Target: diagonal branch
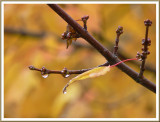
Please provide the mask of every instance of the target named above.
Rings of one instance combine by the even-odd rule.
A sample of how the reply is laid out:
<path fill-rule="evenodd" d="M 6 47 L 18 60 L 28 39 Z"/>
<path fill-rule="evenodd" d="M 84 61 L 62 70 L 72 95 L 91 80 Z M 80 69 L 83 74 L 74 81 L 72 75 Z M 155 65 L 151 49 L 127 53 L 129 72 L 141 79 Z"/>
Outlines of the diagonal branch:
<path fill-rule="evenodd" d="M 53 10 L 69 24 L 79 33 L 82 37 L 83 38 L 89 43 L 98 51 L 99 51 L 99 53 L 105 57 L 111 65 L 116 63 L 121 62 L 119 61 L 121 60 L 116 57 L 106 48 L 93 37 L 86 31 L 73 19 L 61 8 L 58 5 L 54 4 L 48 4 L 49 7 Z M 152 82 L 145 78 L 142 79 L 138 77 L 138 73 L 125 64 L 124 63 L 120 63 L 122 64 L 117 65 L 118 68 L 124 72 L 134 80 L 138 83 L 142 85 L 155 93 L 156 93 L 156 85 Z"/>

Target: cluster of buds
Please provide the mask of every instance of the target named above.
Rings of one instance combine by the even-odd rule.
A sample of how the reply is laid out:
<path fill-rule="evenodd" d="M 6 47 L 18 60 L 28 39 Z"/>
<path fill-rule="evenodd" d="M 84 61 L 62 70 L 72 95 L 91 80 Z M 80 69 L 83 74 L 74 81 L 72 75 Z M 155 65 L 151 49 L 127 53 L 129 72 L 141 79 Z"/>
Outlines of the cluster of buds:
<path fill-rule="evenodd" d="M 72 26 L 68 24 L 65 32 L 63 33 L 61 38 L 64 40 L 66 40 L 67 45 L 67 49 L 72 43 L 72 41 L 76 41 L 78 37 L 79 38 L 80 38 L 80 34 L 79 34 L 74 30 Z M 84 29 L 87 30 L 87 24 L 86 26 L 87 21 L 89 18 L 89 16 L 84 16 L 80 19 L 75 21 L 83 21 L 84 25 Z"/>
<path fill-rule="evenodd" d="M 64 40 L 66 40 L 67 46 L 68 49 L 69 45 L 73 44 L 72 43 L 72 41 L 76 41 L 78 37 L 79 39 L 80 35 L 73 29 L 73 27 L 68 24 L 67 27 L 66 31 L 63 33 L 61 38 Z"/>
<path fill-rule="evenodd" d="M 142 49 L 142 53 L 141 55 L 138 51 L 136 57 L 136 58 L 140 60 L 141 61 L 143 61 L 147 56 L 148 55 L 151 53 L 148 51 L 148 45 L 149 47 L 151 44 L 151 40 L 148 38 L 146 42 L 145 39 L 142 39 L 142 45 L 146 45 L 147 47 L 145 48 L 144 46 Z"/>
<path fill-rule="evenodd" d="M 138 51 L 137 54 L 136 58 L 140 60 L 140 61 L 144 61 L 147 57 L 148 54 L 149 56 L 150 52 L 148 50 L 148 46 L 152 45 L 151 44 L 151 40 L 147 37 L 148 35 L 148 27 L 151 26 L 152 22 L 153 21 L 151 21 L 148 19 L 144 21 L 144 23 L 146 27 L 146 35 L 145 39 L 142 39 L 142 44 L 144 47 L 142 49 L 142 53 L 141 55 Z"/>
<path fill-rule="evenodd" d="M 152 25 L 152 21 L 151 21 L 148 19 L 144 21 L 145 26 L 151 26 Z"/>
<path fill-rule="evenodd" d="M 146 49 L 145 47 L 143 48 L 142 49 L 143 53 L 142 51 L 142 54 L 149 55 L 150 53 L 148 50 L 148 46 L 152 45 L 151 44 L 151 40 L 148 38 L 147 40 L 143 39 L 142 40 L 142 45 L 144 45 L 145 46 L 146 44 Z"/>
<path fill-rule="evenodd" d="M 70 76 L 69 72 L 68 72 L 67 68 L 64 68 L 61 72 L 63 77 L 66 78 Z"/>
<path fill-rule="evenodd" d="M 118 30 L 117 28 L 116 32 L 119 37 L 123 32 L 123 27 L 122 26 L 118 26 Z"/>
<path fill-rule="evenodd" d="M 41 74 L 43 75 L 48 74 L 47 69 L 43 66 L 41 70 Z"/>

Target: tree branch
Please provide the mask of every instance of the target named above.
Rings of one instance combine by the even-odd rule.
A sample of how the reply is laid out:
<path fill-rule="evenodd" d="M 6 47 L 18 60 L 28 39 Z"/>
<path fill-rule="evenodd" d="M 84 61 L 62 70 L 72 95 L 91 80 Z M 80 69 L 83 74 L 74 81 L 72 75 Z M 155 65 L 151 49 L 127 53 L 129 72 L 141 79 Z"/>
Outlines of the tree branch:
<path fill-rule="evenodd" d="M 114 44 L 109 41 L 108 42 L 108 38 L 107 40 L 101 33 L 94 33 L 95 36 L 99 38 L 97 39 L 103 40 L 103 42 L 106 42 L 109 50 L 113 50 L 112 49 L 114 46 Z M 121 53 L 123 52 L 118 52 L 118 56 L 121 60 L 133 58 L 133 57 L 130 56 L 128 52 L 125 52 L 125 54 Z M 145 70 L 148 70 L 154 73 L 155 74 L 156 74 L 156 70 L 154 66 L 153 68 L 153 65 L 148 63 L 149 64 L 145 64 Z M 142 63 L 141 62 L 137 62 L 136 59 L 134 62 L 134 60 L 131 62 L 129 62 L 138 66 Z"/>
<path fill-rule="evenodd" d="M 114 52 L 113 50 L 114 55 L 118 56 L 117 55 L 118 48 L 119 38 L 120 36 L 123 32 L 123 27 L 121 26 L 120 25 L 116 31 L 117 36 L 115 41 Z"/>
<path fill-rule="evenodd" d="M 139 78 L 143 79 L 143 73 L 145 70 L 145 64 L 147 56 L 148 55 L 151 53 L 148 51 L 148 46 L 152 45 L 151 44 L 151 41 L 148 37 L 149 26 L 151 26 L 152 22 L 151 21 L 147 19 L 148 20 L 144 21 L 144 23 L 146 27 L 145 39 L 142 39 L 142 45 L 144 45 L 144 48 L 142 48 L 142 52 L 143 51 L 141 55 L 142 63 L 140 67 L 140 69 Z"/>
<path fill-rule="evenodd" d="M 82 38 L 83 38 L 95 48 L 96 48 L 97 51 L 103 55 L 110 64 L 110 65 L 120 62 L 120 60 L 116 57 L 106 48 L 93 37 L 86 31 L 73 19 L 62 9 L 57 5 L 55 4 L 48 4 L 49 7 L 53 10 L 60 16 L 69 24 L 80 34 L 81 34 Z M 141 79 L 138 77 L 138 73 L 136 72 L 128 66 L 126 64 L 122 63 L 116 66 L 118 67 L 118 68 L 124 72 L 134 80 L 138 83 L 142 85 L 155 93 L 156 93 L 156 85 L 147 79 L 145 78 Z"/>
<path fill-rule="evenodd" d="M 49 74 L 60 74 L 64 77 L 66 78 L 73 74 L 80 74 L 92 69 L 94 68 L 85 69 L 77 70 L 69 70 L 66 68 L 64 68 L 64 69 L 60 71 L 54 70 L 49 70 L 44 67 L 43 67 L 40 69 L 36 68 L 33 66 L 29 66 L 29 69 L 32 70 L 33 70 L 41 72 L 42 75 Z M 103 64 L 98 66 L 98 67 L 107 66 L 110 64 L 107 62 Z"/>

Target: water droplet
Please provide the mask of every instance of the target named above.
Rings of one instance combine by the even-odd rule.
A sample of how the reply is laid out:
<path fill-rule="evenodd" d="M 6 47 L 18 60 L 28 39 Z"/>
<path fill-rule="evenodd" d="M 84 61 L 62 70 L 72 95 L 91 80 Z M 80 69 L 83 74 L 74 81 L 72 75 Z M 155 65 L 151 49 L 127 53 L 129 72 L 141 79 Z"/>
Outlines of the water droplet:
<path fill-rule="evenodd" d="M 67 93 L 66 88 L 67 87 L 64 87 L 63 92 L 63 94 L 66 94 Z"/>
<path fill-rule="evenodd" d="M 66 78 L 68 78 L 70 75 L 67 69 L 68 68 L 64 68 L 61 72 L 63 77 Z"/>
<path fill-rule="evenodd" d="M 69 86 L 68 82 L 65 87 L 63 89 L 63 94 L 66 94 L 67 92 L 67 87 Z"/>
<path fill-rule="evenodd" d="M 64 90 L 63 94 L 67 94 L 66 90 L 65 92 Z"/>
<path fill-rule="evenodd" d="M 69 74 L 65 74 L 64 77 L 67 78 L 71 75 Z"/>
<path fill-rule="evenodd" d="M 43 74 L 42 77 L 44 78 L 46 78 L 50 75 L 46 74 Z"/>

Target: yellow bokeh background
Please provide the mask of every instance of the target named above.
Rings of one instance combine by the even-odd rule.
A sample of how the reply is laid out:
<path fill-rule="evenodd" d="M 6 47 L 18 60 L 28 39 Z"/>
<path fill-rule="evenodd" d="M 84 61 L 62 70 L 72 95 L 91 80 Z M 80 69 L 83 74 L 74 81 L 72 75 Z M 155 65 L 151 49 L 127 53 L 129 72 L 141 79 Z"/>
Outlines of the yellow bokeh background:
<path fill-rule="evenodd" d="M 63 88 L 68 81 L 77 75 L 72 75 L 68 78 L 64 78 L 60 75 L 54 74 L 50 74 L 48 78 L 44 79 L 39 72 L 29 70 L 27 66 L 33 65 L 38 68 L 42 68 L 44 65 L 47 69 L 56 70 L 61 70 L 65 67 L 71 70 L 75 70 L 89 68 L 105 63 L 105 58 L 94 49 L 84 40 L 80 38 L 67 49 L 66 48 L 66 41 L 61 39 L 61 35 L 66 29 L 67 23 L 45 4 L 5 4 L 4 7 L 4 63 L 4 112 L 5 118 L 156 118 L 156 95 L 152 92 L 137 83 L 124 73 L 117 68 L 113 68 L 105 75 L 92 79 L 88 79 L 81 81 L 75 83 L 68 88 L 68 92 L 64 95 L 62 91 Z M 59 6 L 61 6 L 70 16 L 76 20 L 85 15 L 89 15 L 89 19 L 87 23 L 88 27 L 88 32 L 107 48 L 113 51 L 113 46 L 115 42 L 116 35 L 115 31 L 119 25 L 123 26 L 124 32 L 120 38 L 119 47 L 118 52 L 126 57 L 135 58 L 137 51 L 141 52 L 141 41 L 145 36 L 145 32 L 144 19 L 151 19 L 153 23 L 149 30 L 149 37 L 152 43 L 148 50 L 152 53 L 147 57 L 146 65 L 151 67 L 154 71 L 156 69 L 156 5 L 146 4 L 64 4 Z M 155 83 L 156 83 L 156 77 L 155 72 L 151 70 L 146 70 L 144 74 L 145 77 Z M 136 64 L 131 62 L 126 62 L 126 64 L 139 73 L 140 62 L 136 61 Z M 80 22 L 81 25 L 84 25 Z"/>

